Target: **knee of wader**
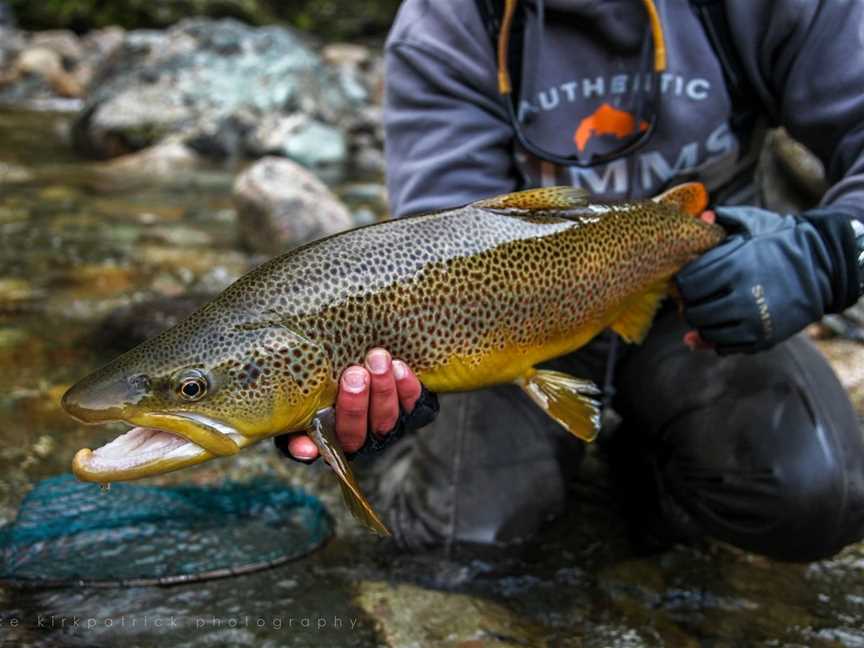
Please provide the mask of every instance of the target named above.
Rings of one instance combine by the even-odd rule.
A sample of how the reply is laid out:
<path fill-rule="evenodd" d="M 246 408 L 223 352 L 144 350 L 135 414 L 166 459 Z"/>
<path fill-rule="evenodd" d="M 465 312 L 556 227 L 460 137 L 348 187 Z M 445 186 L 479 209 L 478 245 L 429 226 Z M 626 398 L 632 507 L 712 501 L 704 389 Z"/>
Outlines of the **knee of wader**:
<path fill-rule="evenodd" d="M 773 386 L 770 394 L 753 394 L 751 398 L 717 402 L 710 407 L 685 413 L 665 428 L 657 469 L 665 499 L 682 511 L 703 534 L 778 560 L 809 561 L 829 557 L 864 534 L 864 465 L 860 430 L 854 417 L 849 422 L 821 414 L 800 390 Z"/>

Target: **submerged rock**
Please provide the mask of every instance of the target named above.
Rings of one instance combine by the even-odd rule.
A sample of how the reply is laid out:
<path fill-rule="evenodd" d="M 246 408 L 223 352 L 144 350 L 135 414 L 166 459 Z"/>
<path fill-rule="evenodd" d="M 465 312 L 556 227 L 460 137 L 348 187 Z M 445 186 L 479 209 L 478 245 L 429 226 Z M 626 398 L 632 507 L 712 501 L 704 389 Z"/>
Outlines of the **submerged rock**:
<path fill-rule="evenodd" d="M 27 308 L 43 297 L 43 293 L 34 287 L 30 281 L 20 278 L 4 277 L 0 277 L 0 315 L 19 312 Z"/>
<path fill-rule="evenodd" d="M 504 648 L 510 646 L 534 646 L 545 645 L 545 629 L 520 616 L 501 604 L 475 596 L 431 590 L 411 584 L 390 585 L 382 582 L 367 581 L 358 583 L 356 601 L 358 606 L 377 622 L 387 646 L 395 647 L 422 646 L 473 647 Z"/>
<path fill-rule="evenodd" d="M 186 294 L 181 296 L 154 299 L 120 308 L 109 315 L 87 341 L 92 346 L 118 353 L 124 352 L 180 322 L 202 305 L 211 299 L 215 295 L 195 294 Z"/>
<path fill-rule="evenodd" d="M 172 133 L 194 134 L 198 147 L 206 148 L 206 131 L 196 130 L 198 124 L 232 124 L 232 118 L 252 114 L 256 121 L 269 114 L 301 112 L 327 123 L 335 123 L 349 113 L 352 105 L 334 74 L 296 32 L 280 27 L 253 28 L 234 20 L 188 19 L 163 32 L 141 30 L 129 32 L 110 62 L 102 68 L 85 107 L 75 125 L 76 143 L 84 152 L 98 156 L 111 156 L 145 147 Z M 248 119 L 233 119 L 240 126 Z"/>
<path fill-rule="evenodd" d="M 332 192 L 312 173 L 290 160 L 274 157 L 265 157 L 254 164 L 238 177 L 234 186 L 234 201 L 237 208 L 240 239 L 244 245 L 254 251 L 272 255 L 283 252 L 293 246 L 352 227 L 351 214 Z"/>
<path fill-rule="evenodd" d="M 7 184 L 12 184 L 31 182 L 35 177 L 33 173 L 25 167 L 5 162 L 0 162 L 0 186 Z"/>
<path fill-rule="evenodd" d="M 126 189 L 153 184 L 173 184 L 186 181 L 190 175 L 204 167 L 204 160 L 194 151 L 180 142 L 172 140 L 166 140 L 155 145 L 136 152 L 120 156 L 112 160 L 92 165 L 97 181 L 101 180 L 112 184 L 113 189 Z"/>

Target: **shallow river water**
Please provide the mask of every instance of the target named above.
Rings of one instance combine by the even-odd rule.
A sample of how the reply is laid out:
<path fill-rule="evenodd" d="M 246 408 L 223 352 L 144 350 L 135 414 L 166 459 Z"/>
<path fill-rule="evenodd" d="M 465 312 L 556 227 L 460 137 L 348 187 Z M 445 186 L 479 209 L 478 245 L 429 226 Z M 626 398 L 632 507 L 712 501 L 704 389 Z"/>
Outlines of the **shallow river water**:
<path fill-rule="evenodd" d="M 462 549 L 418 555 L 399 554 L 390 544 L 372 539 L 345 516 L 331 476 L 317 466 L 286 465 L 266 444 L 241 456 L 187 470 L 153 483 L 211 483 L 227 477 L 243 480 L 262 473 L 276 474 L 321 496 L 336 518 L 338 534 L 324 549 L 300 561 L 248 576 L 171 587 L 35 590 L 0 589 L 0 646 L 461 646 L 582 646 L 586 647 L 691 646 L 864 646 L 864 545 L 849 548 L 833 560 L 807 565 L 778 564 L 719 545 L 675 549 L 651 558 L 638 557 L 628 543 L 623 522 L 612 500 L 602 461 L 592 455 L 573 486 L 569 514 L 551 524 L 531 543 L 507 549 Z M 40 479 L 67 471 L 75 449 L 100 444 L 115 436 L 119 429 L 87 429 L 71 420 L 59 409 L 58 398 L 72 381 L 113 356 L 117 343 L 104 318 L 119 308 L 153 299 L 216 292 L 255 263 L 236 244 L 236 217 L 229 198 L 234 169 L 208 169 L 168 186 L 149 187 L 139 179 L 119 178 L 75 157 L 67 144 L 68 115 L 0 111 L 0 522 L 12 519 L 23 495 Z M 851 390 L 862 386 L 860 347 L 825 344 Z"/>

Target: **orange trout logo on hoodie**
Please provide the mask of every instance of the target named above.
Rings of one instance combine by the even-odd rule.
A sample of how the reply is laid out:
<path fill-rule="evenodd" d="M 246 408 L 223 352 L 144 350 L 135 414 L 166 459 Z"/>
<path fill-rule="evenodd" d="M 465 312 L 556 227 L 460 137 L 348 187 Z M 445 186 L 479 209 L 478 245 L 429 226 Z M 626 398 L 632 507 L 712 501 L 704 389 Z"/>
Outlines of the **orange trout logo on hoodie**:
<path fill-rule="evenodd" d="M 581 120 L 573 135 L 573 139 L 580 153 L 584 152 L 590 140 L 595 137 L 613 136 L 619 139 L 627 138 L 637 132 L 637 124 L 636 119 L 631 113 L 614 107 L 607 103 L 603 103 L 592 113 L 587 117 Z M 643 132 L 648 129 L 649 124 L 641 119 L 638 124 L 638 132 Z"/>

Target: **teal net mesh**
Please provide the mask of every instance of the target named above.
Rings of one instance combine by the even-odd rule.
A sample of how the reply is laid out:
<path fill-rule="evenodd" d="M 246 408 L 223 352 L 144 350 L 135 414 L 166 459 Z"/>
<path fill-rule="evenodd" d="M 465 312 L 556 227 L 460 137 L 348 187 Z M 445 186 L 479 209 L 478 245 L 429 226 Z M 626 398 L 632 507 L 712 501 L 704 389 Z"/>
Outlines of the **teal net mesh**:
<path fill-rule="evenodd" d="M 229 576 L 271 567 L 306 554 L 321 546 L 332 534 L 332 521 L 319 500 L 274 478 L 262 478 L 246 483 L 229 482 L 216 486 L 191 486 L 159 487 L 120 483 L 103 492 L 96 484 L 81 483 L 69 474 L 40 481 L 23 501 L 15 521 L 0 529 L 0 580 L 11 585 L 55 586 L 78 585 L 128 586 L 173 583 Z"/>

